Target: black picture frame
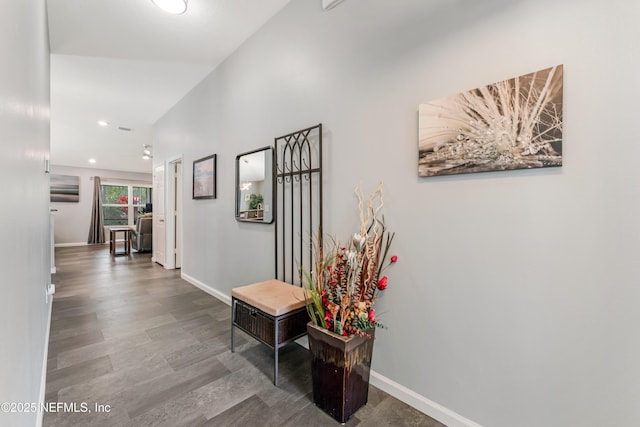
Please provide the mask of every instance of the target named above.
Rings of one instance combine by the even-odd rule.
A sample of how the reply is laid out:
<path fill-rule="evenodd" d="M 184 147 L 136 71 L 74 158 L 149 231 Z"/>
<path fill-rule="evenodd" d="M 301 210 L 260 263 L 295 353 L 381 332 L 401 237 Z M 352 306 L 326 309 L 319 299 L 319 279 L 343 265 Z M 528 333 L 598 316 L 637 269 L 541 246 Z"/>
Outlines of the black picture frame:
<path fill-rule="evenodd" d="M 216 185 L 217 181 L 216 176 L 216 165 L 217 155 L 214 154 L 209 156 L 193 161 L 193 174 L 192 199 L 216 199 Z"/>

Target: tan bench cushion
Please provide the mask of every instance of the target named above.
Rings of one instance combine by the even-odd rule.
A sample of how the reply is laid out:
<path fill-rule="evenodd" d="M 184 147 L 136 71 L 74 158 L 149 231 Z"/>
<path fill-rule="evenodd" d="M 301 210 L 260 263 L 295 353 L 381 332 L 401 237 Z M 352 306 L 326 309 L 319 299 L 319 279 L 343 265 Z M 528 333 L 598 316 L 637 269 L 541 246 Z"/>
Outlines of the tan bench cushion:
<path fill-rule="evenodd" d="M 232 297 L 247 303 L 260 310 L 273 316 L 279 316 L 300 308 L 305 306 L 305 296 L 304 291 L 301 287 L 293 285 L 277 280 L 269 280 L 262 282 L 256 283 L 232 289 Z"/>

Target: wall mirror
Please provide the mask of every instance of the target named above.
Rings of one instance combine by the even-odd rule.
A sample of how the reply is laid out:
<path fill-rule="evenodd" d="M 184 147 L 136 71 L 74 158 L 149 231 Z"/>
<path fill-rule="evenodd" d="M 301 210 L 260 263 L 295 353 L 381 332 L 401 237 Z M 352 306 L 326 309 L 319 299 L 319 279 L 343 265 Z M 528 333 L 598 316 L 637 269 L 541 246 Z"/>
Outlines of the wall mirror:
<path fill-rule="evenodd" d="M 241 154 L 236 157 L 236 206 L 235 213 L 236 219 L 240 221 L 269 224 L 273 222 L 273 195 L 274 191 L 273 170 L 273 148 L 268 146 L 256 150 Z"/>

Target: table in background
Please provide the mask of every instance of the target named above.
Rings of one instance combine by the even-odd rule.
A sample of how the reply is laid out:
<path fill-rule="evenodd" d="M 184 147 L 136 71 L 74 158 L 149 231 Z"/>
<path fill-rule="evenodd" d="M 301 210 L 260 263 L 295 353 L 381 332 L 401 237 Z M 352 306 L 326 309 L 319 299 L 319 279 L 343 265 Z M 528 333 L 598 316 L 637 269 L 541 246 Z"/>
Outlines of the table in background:
<path fill-rule="evenodd" d="M 110 228 L 110 251 L 111 255 L 115 256 L 122 255 L 129 255 L 131 251 L 131 234 L 132 230 L 128 227 L 116 227 L 114 228 Z M 117 246 L 118 242 L 122 242 L 124 246 L 123 251 L 119 252 L 117 250 Z M 125 237 L 121 240 L 117 240 L 117 233 L 123 233 Z"/>

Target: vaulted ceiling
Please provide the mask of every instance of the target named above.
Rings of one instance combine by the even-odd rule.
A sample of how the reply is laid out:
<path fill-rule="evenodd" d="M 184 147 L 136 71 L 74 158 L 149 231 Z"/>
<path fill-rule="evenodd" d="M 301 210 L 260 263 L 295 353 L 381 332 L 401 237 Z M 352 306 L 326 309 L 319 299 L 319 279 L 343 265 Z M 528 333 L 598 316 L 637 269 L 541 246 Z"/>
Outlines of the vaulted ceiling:
<path fill-rule="evenodd" d="M 51 57 L 51 164 L 151 173 L 152 160 L 142 160 L 143 144 L 149 144 L 152 125 L 201 80 L 291 0 L 189 0 L 187 12 L 181 15 L 171 15 L 160 10 L 149 0 L 47 0 Z M 108 126 L 99 126 L 97 121 L 106 121 Z M 96 164 L 89 164 L 89 158 L 96 159 Z"/>

